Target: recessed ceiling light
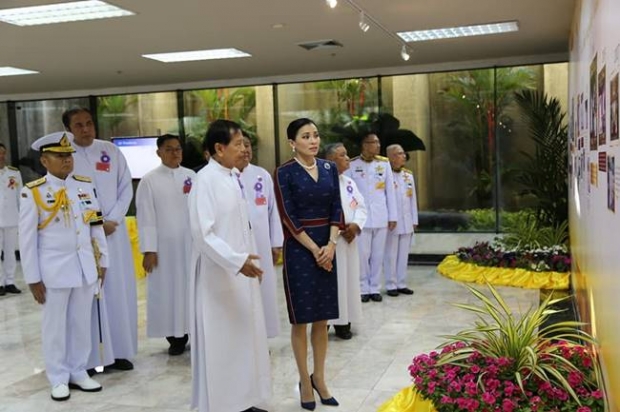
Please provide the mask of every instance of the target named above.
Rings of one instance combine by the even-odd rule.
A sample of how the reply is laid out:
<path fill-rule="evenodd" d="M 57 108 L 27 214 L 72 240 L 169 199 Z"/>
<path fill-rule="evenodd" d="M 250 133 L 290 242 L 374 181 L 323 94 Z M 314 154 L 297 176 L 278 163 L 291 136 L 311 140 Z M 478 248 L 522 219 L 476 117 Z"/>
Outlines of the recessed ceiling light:
<path fill-rule="evenodd" d="M 167 63 L 173 62 L 196 61 L 204 60 L 223 59 L 247 57 L 251 57 L 251 55 L 245 52 L 232 48 L 226 49 L 219 49 L 203 50 L 180 52 L 149 54 L 141 55 L 143 57 Z"/>
<path fill-rule="evenodd" d="M 0 21 L 20 26 L 29 26 L 89 20 L 135 15 L 135 13 L 120 8 L 98 0 L 88 0 L 28 7 L 13 8 L 0 10 Z"/>
<path fill-rule="evenodd" d="M 441 39 L 495 34 L 518 31 L 519 29 L 517 21 L 504 22 L 485 24 L 445 28 L 402 32 L 397 33 L 400 38 L 407 42 L 427 41 Z"/>
<path fill-rule="evenodd" d="M 33 74 L 37 74 L 40 72 L 30 70 L 11 67 L 6 66 L 4 67 L 0 67 L 0 76 L 9 76 L 22 75 Z"/>
<path fill-rule="evenodd" d="M 286 25 L 282 23 L 276 23 L 278 24 L 273 24 L 272 27 L 274 29 L 281 29 L 285 27 Z"/>

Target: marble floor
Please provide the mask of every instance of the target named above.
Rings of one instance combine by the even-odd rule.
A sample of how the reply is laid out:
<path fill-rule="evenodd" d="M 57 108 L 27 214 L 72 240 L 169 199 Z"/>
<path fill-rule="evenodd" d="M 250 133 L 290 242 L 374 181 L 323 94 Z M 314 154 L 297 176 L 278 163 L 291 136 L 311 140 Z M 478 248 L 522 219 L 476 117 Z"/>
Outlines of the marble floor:
<path fill-rule="evenodd" d="M 364 323 L 353 327 L 354 336 L 352 340 L 342 342 L 331 333 L 327 367 L 327 380 L 333 395 L 340 401 L 340 408 L 317 405 L 317 411 L 358 412 L 376 411 L 380 405 L 410 383 L 407 367 L 416 354 L 434 349 L 443 340 L 437 336 L 453 333 L 470 324 L 473 316 L 454 307 L 450 303 L 474 302 L 473 298 L 463 286 L 436 273 L 435 267 L 409 266 L 410 286 L 416 291 L 413 296 L 384 297 L 383 303 L 363 303 Z M 49 387 L 43 369 L 40 336 L 40 324 L 41 312 L 21 281 L 16 284 L 24 290 L 23 294 L 0 297 L 0 412 L 48 411 L 95 412 L 103 411 L 126 412 L 159 412 L 188 411 L 191 391 L 190 358 L 188 351 L 182 356 L 170 358 L 167 354 L 167 342 L 163 339 L 147 339 L 145 335 L 145 280 L 139 280 L 139 351 L 133 371 L 98 374 L 96 379 L 105 387 L 102 392 L 90 394 L 73 391 L 68 402 L 53 402 L 49 396 Z M 288 337 L 290 331 L 281 294 L 281 316 L 283 335 L 270 341 L 273 383 L 273 399 L 268 408 L 270 412 L 300 411 L 297 384 L 298 379 Z M 498 288 L 515 311 L 524 310 L 538 302 L 538 291 L 509 288 Z"/>

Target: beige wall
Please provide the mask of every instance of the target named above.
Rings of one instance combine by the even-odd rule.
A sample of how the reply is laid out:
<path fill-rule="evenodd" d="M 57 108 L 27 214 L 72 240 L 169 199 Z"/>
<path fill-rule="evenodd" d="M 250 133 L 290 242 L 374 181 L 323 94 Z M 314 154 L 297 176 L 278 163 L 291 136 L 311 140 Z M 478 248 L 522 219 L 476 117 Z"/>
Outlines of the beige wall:
<path fill-rule="evenodd" d="M 578 1 L 571 36 L 571 53 L 569 75 L 569 99 L 571 103 L 582 95 L 591 103 L 590 90 L 590 67 L 596 55 L 596 77 L 605 68 L 605 109 L 606 142 L 594 150 L 590 150 L 590 113 L 578 117 L 589 121 L 582 127 L 577 127 L 574 134 L 575 140 L 583 137 L 584 149 L 573 148 L 570 152 L 571 162 L 574 166 L 569 197 L 571 238 L 571 244 L 574 263 L 573 284 L 577 291 L 577 299 L 582 320 L 590 323 L 589 328 L 598 340 L 598 347 L 611 411 L 620 411 L 620 311 L 616 308 L 620 293 L 618 239 L 617 235 L 620 231 L 620 211 L 618 195 L 620 186 L 620 175 L 618 171 L 620 163 L 620 140 L 610 141 L 610 79 L 620 71 L 620 61 L 617 57 L 620 32 L 616 17 L 620 15 L 620 2 L 616 0 L 600 0 L 596 1 Z M 616 157 L 615 173 L 610 177 L 607 173 L 598 170 L 599 155 Z M 608 207 L 608 191 L 610 187 L 614 189 L 614 211 Z M 568 120 L 574 124 L 577 119 L 576 113 L 572 113 Z M 594 175 L 590 175 L 590 165 L 593 165 Z M 598 87 L 593 88 L 598 95 Z"/>

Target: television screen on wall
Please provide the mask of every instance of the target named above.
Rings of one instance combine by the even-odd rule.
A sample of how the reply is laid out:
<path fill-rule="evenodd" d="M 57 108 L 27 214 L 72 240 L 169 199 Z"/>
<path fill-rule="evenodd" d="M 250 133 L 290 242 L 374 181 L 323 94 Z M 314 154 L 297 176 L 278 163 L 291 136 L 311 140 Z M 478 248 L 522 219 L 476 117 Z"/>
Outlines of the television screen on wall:
<path fill-rule="evenodd" d="M 157 148 L 157 136 L 148 136 L 144 137 L 116 137 L 112 138 L 112 142 L 120 149 L 126 160 L 133 179 L 141 179 L 145 174 L 161 164 L 161 161 L 156 152 Z"/>

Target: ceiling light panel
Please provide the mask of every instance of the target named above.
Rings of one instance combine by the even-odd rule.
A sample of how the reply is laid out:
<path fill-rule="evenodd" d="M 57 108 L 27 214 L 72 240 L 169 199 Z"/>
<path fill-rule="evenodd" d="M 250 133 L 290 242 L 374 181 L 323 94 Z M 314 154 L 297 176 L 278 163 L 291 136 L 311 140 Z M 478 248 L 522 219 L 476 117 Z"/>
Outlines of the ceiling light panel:
<path fill-rule="evenodd" d="M 37 74 L 40 72 L 30 70 L 11 67 L 6 66 L 4 67 L 0 67 L 0 76 L 9 76 L 22 75 L 33 74 Z"/>
<path fill-rule="evenodd" d="M 29 26 L 50 24 L 120 17 L 134 15 L 135 13 L 98 0 L 87 0 L 85 1 L 79 1 L 37 6 L 6 9 L 0 10 L 0 21 L 20 26 Z"/>
<path fill-rule="evenodd" d="M 167 63 L 175 62 L 196 61 L 207 60 L 236 58 L 247 57 L 251 57 L 251 54 L 232 48 L 227 49 L 219 49 L 203 50 L 180 52 L 149 54 L 142 55 L 143 57 Z"/>
<path fill-rule="evenodd" d="M 504 22 L 485 24 L 445 28 L 402 32 L 397 33 L 400 38 L 407 42 L 414 42 L 463 37 L 498 34 L 518 31 L 519 29 L 517 21 Z"/>

